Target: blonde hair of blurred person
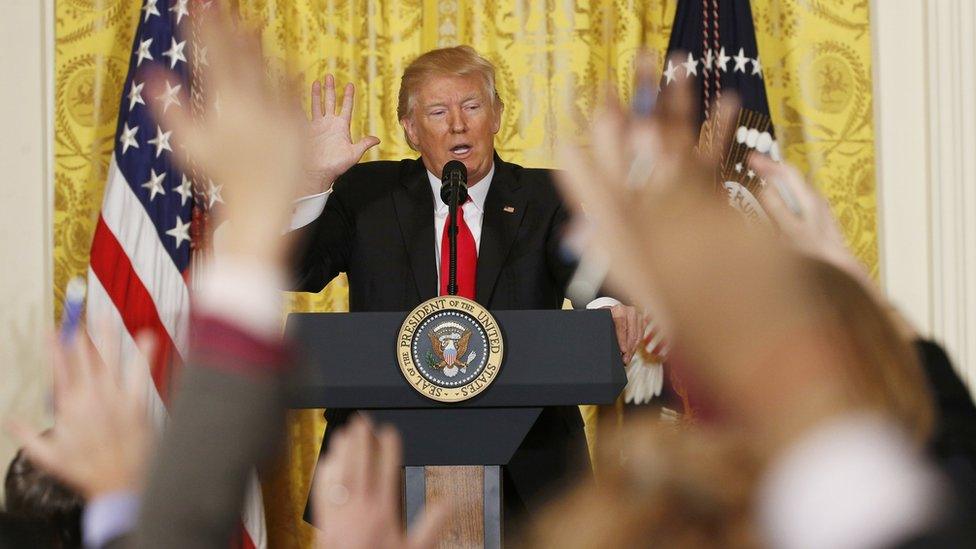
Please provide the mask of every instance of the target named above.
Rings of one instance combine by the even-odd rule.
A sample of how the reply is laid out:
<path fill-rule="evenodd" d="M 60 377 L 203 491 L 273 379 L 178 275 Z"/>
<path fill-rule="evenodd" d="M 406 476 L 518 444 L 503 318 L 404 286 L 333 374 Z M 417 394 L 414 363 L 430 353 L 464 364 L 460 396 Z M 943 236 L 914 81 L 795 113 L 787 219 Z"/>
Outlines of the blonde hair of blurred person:
<path fill-rule="evenodd" d="M 870 409 L 887 415 L 898 422 L 912 438 L 921 444 L 927 443 L 932 435 L 935 421 L 935 410 L 929 386 L 914 347 L 897 329 L 888 311 L 867 291 L 862 283 L 835 266 L 817 259 L 806 259 L 813 284 L 820 295 L 830 324 L 836 327 L 838 334 L 849 347 L 851 367 L 845 372 L 852 393 L 856 400 Z"/>
<path fill-rule="evenodd" d="M 761 463 L 751 444 L 740 434 L 695 426 L 681 427 L 646 415 L 627 424 L 614 440 L 600 447 L 602 468 L 599 482 L 585 482 L 554 502 L 534 524 L 520 545 L 526 547 L 588 548 L 593 547 L 653 547 L 686 548 L 718 547 L 736 549 L 761 547 L 753 518 L 753 500 Z"/>

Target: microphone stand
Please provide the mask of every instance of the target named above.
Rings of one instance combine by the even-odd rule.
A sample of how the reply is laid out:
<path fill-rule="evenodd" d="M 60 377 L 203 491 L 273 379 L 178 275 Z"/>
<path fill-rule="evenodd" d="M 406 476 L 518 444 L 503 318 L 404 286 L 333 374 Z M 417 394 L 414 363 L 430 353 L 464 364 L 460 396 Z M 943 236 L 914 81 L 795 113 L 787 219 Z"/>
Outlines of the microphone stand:
<path fill-rule="evenodd" d="M 447 291 L 449 295 L 457 295 L 458 291 L 457 276 L 457 235 L 458 231 L 457 216 L 457 210 L 462 201 L 462 195 L 465 202 L 467 198 L 467 191 L 455 173 L 444 183 L 441 189 L 441 197 L 447 204 L 449 208 L 448 225 L 449 265 Z"/>
<path fill-rule="evenodd" d="M 458 230 L 457 219 L 458 197 L 459 194 L 456 182 L 452 182 L 452 186 L 451 199 L 449 205 L 449 227 L 448 231 L 449 249 L 449 277 L 447 289 L 450 295 L 457 295 L 458 291 L 457 278 L 457 234 Z"/>

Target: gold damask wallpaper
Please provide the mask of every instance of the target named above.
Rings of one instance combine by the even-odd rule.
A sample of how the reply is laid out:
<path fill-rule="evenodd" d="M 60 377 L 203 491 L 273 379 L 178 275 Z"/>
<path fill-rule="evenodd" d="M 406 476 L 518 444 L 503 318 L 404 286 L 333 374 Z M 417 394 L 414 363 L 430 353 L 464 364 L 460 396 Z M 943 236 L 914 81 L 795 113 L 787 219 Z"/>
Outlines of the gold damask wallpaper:
<path fill-rule="evenodd" d="M 661 57 L 668 41 L 676 0 L 239 0 L 228 2 L 240 11 L 242 19 L 261 29 L 269 55 L 278 71 L 287 68 L 303 73 L 307 82 L 333 71 L 340 82 L 353 81 L 358 90 L 353 134 L 373 134 L 383 141 L 366 159 L 392 159 L 411 155 L 394 114 L 401 69 L 418 53 L 440 46 L 468 43 L 493 60 L 499 69 L 498 88 L 507 106 L 497 144 L 501 157 L 530 166 L 551 167 L 555 141 L 576 136 L 578 125 L 588 119 L 605 83 L 610 81 L 627 99 L 633 56 L 643 40 Z M 807 172 L 826 192 L 857 255 L 876 272 L 877 260 L 870 42 L 867 0 L 753 0 L 752 4 L 773 119 L 786 157 Z M 68 278 L 86 273 L 90 242 L 102 196 L 120 96 L 140 6 L 135 0 L 59 0 L 56 5 L 55 281 L 56 303 Z M 262 473 L 271 547 L 309 546 L 312 532 L 300 519 L 324 425 L 320 413 L 305 411 L 290 414 L 287 435 L 289 456 Z M 338 279 L 320 294 L 291 296 L 293 310 L 343 310 L 348 306 L 345 282 Z"/>

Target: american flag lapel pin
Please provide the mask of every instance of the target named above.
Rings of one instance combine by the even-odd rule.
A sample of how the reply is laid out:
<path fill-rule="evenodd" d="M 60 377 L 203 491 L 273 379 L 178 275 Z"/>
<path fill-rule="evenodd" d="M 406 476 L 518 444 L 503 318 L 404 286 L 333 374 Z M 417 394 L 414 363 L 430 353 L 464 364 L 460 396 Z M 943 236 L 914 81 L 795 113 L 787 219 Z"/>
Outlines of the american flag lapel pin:
<path fill-rule="evenodd" d="M 515 212 L 515 208 L 512 206 L 505 206 L 503 209 L 504 212 L 509 213 L 513 213 Z"/>

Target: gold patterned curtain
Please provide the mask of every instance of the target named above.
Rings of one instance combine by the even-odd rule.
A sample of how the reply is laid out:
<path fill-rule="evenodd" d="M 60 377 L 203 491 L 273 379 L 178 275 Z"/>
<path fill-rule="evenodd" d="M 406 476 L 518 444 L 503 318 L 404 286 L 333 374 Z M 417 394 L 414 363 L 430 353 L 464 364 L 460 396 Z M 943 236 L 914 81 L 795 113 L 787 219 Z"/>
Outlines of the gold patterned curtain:
<path fill-rule="evenodd" d="M 661 58 L 666 47 L 676 0 L 239 0 L 231 3 L 245 21 L 261 29 L 272 66 L 300 71 L 308 82 L 329 72 L 358 86 L 353 135 L 373 134 L 383 141 L 367 155 L 369 160 L 412 157 L 394 114 L 400 74 L 411 58 L 436 46 L 471 44 L 498 66 L 498 90 L 507 104 L 497 145 L 501 157 L 531 167 L 551 167 L 555 142 L 576 136 L 608 82 L 628 98 L 634 52 L 645 42 Z M 799 166 L 825 190 L 857 255 L 876 273 L 877 265 L 876 222 L 870 43 L 867 0 L 752 0 L 752 6 L 773 120 L 786 157 Z M 141 2 L 126 0 L 59 0 L 56 5 L 55 144 L 55 303 L 60 304 L 67 279 L 87 272 L 88 253 L 114 142 L 115 121 Z M 287 427 L 288 456 L 262 475 L 271 547 L 309 546 L 311 531 L 300 519 L 324 426 L 321 414 L 315 411 L 291 412 Z M 347 286 L 339 278 L 318 295 L 292 294 L 292 310 L 334 311 L 347 309 Z"/>

